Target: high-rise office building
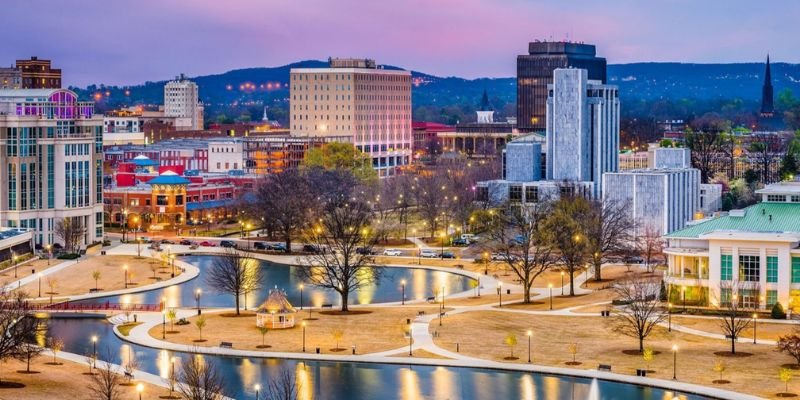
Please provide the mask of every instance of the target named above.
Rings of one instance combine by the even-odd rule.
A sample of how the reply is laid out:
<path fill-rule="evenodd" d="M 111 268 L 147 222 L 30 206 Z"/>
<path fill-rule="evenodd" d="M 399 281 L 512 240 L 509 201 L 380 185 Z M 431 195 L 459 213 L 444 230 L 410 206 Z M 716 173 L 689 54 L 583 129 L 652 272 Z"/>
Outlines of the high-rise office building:
<path fill-rule="evenodd" d="M 16 68 L 21 71 L 22 88 L 31 89 L 56 89 L 61 88 L 62 80 L 62 76 L 61 69 L 51 68 L 51 60 L 41 60 L 34 56 L 27 60 L 16 60 Z"/>
<path fill-rule="evenodd" d="M 369 156 L 381 176 L 393 175 L 398 167 L 409 164 L 413 139 L 411 121 L 411 75 L 409 71 L 383 69 L 378 67 L 372 59 L 331 59 L 329 68 L 296 68 L 291 70 L 290 85 L 290 131 L 293 136 L 341 137 L 352 142 L 355 147 Z"/>
<path fill-rule="evenodd" d="M 547 117 L 546 132 L 547 154 L 546 177 L 551 181 L 593 182 L 593 196 L 599 198 L 602 192 L 602 174 L 606 172 L 616 172 L 619 167 L 619 106 L 618 87 L 588 80 L 588 71 L 584 69 L 565 68 L 553 71 L 553 84 L 549 86 L 549 91 L 546 105 Z"/>
<path fill-rule="evenodd" d="M 605 58 L 596 57 L 596 50 L 594 45 L 566 42 L 537 42 L 529 42 L 529 55 L 517 55 L 517 126 L 520 131 L 527 132 L 535 131 L 542 132 L 546 129 L 546 103 L 548 96 L 548 85 L 553 84 L 553 71 L 558 68 L 578 68 L 587 70 L 589 79 L 606 83 L 606 62 Z"/>
<path fill-rule="evenodd" d="M 0 189 L 0 225 L 6 227 L 26 228 L 34 231 L 34 242 L 40 246 L 66 241 L 56 232 L 59 222 L 69 218 L 73 227 L 80 227 L 78 245 L 83 246 L 103 240 L 103 209 L 102 162 L 103 118 L 94 114 L 94 105 L 90 102 L 79 102 L 76 93 L 63 89 L 18 89 L 14 90 L 0 90 Z"/>
<path fill-rule="evenodd" d="M 199 90 L 198 85 L 181 74 L 175 80 L 167 82 L 164 88 L 164 117 L 175 118 L 174 126 L 176 130 L 198 130 L 203 128 L 203 107 L 199 99 Z"/>

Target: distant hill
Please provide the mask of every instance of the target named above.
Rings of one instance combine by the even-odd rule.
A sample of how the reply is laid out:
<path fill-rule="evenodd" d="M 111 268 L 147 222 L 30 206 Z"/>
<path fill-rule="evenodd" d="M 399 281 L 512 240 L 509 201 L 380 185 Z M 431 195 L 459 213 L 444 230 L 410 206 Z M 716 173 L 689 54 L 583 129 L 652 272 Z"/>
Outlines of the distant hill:
<path fill-rule="evenodd" d="M 690 99 L 703 101 L 719 99 L 737 99 L 748 104 L 756 104 L 760 99 L 764 65 L 759 63 L 713 64 L 652 63 L 610 64 L 608 70 L 609 83 L 618 85 L 623 104 L 627 101 L 681 100 Z M 200 97 L 210 110 L 234 107 L 250 107 L 255 114 L 256 109 L 265 105 L 274 108 L 278 119 L 286 118 L 289 72 L 291 68 L 325 67 L 326 61 L 308 60 L 277 67 L 260 67 L 234 70 L 220 74 L 192 77 L 200 85 Z M 484 90 L 488 91 L 492 103 L 499 111 L 503 109 L 510 113 L 516 100 L 516 78 L 491 78 L 465 79 L 457 77 L 439 77 L 412 70 L 414 81 L 412 100 L 415 108 L 427 106 L 460 107 L 467 114 L 477 105 Z M 74 88 L 83 98 L 90 98 L 99 93 L 103 95 L 97 106 L 101 110 L 135 104 L 161 104 L 164 81 L 126 87 L 106 87 L 102 85 L 92 85 L 86 88 Z M 785 87 L 800 95 L 800 64 L 774 63 L 772 68 L 776 96 Z M 393 69 L 398 67 L 384 66 Z"/>

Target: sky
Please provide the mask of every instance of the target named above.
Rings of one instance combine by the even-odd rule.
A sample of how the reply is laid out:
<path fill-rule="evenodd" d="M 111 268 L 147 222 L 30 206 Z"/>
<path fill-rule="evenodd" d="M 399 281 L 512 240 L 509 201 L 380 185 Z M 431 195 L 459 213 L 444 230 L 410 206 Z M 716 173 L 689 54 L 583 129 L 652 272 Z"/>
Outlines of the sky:
<path fill-rule="evenodd" d="M 123 85 L 168 79 L 182 72 L 192 76 L 222 73 L 232 69 L 282 65 L 301 60 L 334 57 L 369 57 L 381 64 L 389 64 L 441 76 L 482 77 L 515 76 L 515 56 L 526 52 L 529 40 L 570 40 L 596 44 L 598 51 L 610 64 L 650 61 L 697 62 L 701 63 L 762 62 L 769 51 L 773 61 L 800 63 L 800 25 L 795 22 L 800 13 L 800 0 L 454 0 L 3 0 L 0 22 L 0 65 L 12 65 L 16 59 L 36 56 L 53 60 L 55 68 L 62 68 L 65 85 L 84 86 L 91 83 Z"/>

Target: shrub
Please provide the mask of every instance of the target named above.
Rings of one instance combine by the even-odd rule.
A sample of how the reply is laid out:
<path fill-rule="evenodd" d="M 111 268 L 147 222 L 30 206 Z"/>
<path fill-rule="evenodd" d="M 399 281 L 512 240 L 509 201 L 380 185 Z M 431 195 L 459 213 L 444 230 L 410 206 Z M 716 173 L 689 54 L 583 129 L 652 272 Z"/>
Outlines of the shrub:
<path fill-rule="evenodd" d="M 786 314 L 780 302 L 776 302 L 773 306 L 771 310 L 771 318 L 774 319 L 786 319 Z"/>
<path fill-rule="evenodd" d="M 80 257 L 80 255 L 76 253 L 66 253 L 58 256 L 57 259 L 68 260 L 72 260 L 76 259 Z"/>

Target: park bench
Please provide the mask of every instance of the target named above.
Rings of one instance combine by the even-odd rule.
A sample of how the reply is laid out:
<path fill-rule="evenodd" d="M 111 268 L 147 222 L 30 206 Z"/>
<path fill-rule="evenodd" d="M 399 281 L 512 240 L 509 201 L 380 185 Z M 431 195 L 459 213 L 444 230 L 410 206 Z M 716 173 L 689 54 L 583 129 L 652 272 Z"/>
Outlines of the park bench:
<path fill-rule="evenodd" d="M 611 372 L 611 365 L 605 364 L 599 364 L 598 368 L 598 372 L 599 371 Z"/>
<path fill-rule="evenodd" d="M 331 309 L 333 308 L 333 304 L 329 303 L 325 304 L 322 304 L 321 307 L 322 309 L 329 308 L 327 309 Z"/>
<path fill-rule="evenodd" d="M 229 349 L 233 347 L 233 346 L 232 342 L 228 342 L 222 341 L 219 346 L 221 348 L 225 348 Z"/>

